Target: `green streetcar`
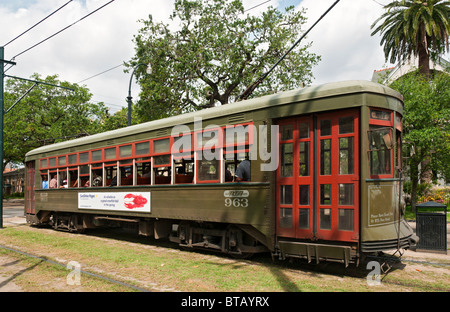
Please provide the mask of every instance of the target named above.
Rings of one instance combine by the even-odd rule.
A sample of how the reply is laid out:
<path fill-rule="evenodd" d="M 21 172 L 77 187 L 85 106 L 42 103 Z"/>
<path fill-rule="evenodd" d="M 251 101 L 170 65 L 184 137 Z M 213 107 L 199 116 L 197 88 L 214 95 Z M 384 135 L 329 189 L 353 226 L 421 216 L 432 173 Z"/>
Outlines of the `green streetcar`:
<path fill-rule="evenodd" d="M 357 263 L 362 256 L 382 251 L 407 249 L 415 245 L 418 239 L 403 218 L 404 206 L 401 199 L 402 99 L 400 94 L 384 86 L 366 81 L 346 81 L 294 90 L 194 112 L 38 148 L 26 154 L 26 217 L 29 224 L 48 224 L 59 230 L 78 231 L 101 226 L 125 226 L 133 228 L 141 235 L 170 239 L 181 246 L 212 249 L 240 257 L 268 251 L 281 259 L 295 257 L 317 262 L 324 260 Z M 237 179 L 240 164 L 246 162 L 250 172 L 249 179 Z"/>

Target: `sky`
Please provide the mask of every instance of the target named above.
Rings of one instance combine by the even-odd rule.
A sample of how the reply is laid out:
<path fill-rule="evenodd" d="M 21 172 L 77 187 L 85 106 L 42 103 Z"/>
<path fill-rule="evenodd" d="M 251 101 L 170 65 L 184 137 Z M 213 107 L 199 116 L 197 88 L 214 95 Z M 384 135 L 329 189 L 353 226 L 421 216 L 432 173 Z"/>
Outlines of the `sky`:
<path fill-rule="evenodd" d="M 124 72 L 125 67 L 120 65 L 130 60 L 134 54 L 133 37 L 143 25 L 138 20 L 147 19 L 150 13 L 156 21 L 169 22 L 168 16 L 172 13 L 174 0 L 112 0 L 21 0 L 1 0 L 0 5 L 0 46 L 5 46 L 5 58 L 9 60 L 16 56 L 15 61 L 17 65 L 8 69 L 7 74 L 28 79 L 34 72 L 44 77 L 57 74 L 60 80 L 85 85 L 93 93 L 92 102 L 105 102 L 112 114 L 127 105 L 126 101 L 131 74 Z M 374 70 L 394 66 L 386 63 L 378 34 L 372 38 L 370 26 L 383 12 L 382 6 L 390 0 L 341 0 L 334 8 L 310 33 L 303 42 L 312 42 L 311 51 L 322 56 L 321 62 L 313 68 L 313 85 L 336 81 L 357 79 L 370 80 Z M 336 0 L 242 0 L 246 9 L 254 8 L 247 13 L 258 14 L 270 5 L 278 7 L 282 11 L 289 5 L 306 8 L 308 20 L 305 30 L 311 26 Z M 27 33 L 9 44 L 8 42 L 59 8 L 65 6 Z M 73 26 L 19 56 L 18 54 L 69 25 Z M 132 89 L 133 102 L 137 100 L 139 89 L 133 78 Z M 103 8 L 75 24 L 74 23 L 102 6 Z"/>

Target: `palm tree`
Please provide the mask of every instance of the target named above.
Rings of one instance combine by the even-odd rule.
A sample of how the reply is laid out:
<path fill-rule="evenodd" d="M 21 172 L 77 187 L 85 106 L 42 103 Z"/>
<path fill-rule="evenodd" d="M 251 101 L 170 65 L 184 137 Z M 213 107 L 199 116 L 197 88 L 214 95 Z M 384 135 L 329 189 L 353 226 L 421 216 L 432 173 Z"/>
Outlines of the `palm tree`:
<path fill-rule="evenodd" d="M 419 69 L 421 73 L 430 76 L 430 69 L 429 65 L 430 57 L 435 57 L 446 50 L 449 51 L 450 19 L 450 1 L 438 0 L 404 0 L 400 1 L 394 1 L 384 6 L 386 12 L 382 15 L 372 24 L 371 29 L 375 27 L 377 23 L 382 22 L 372 33 L 372 36 L 379 32 L 382 37 L 380 45 L 384 45 L 384 52 L 387 61 L 390 57 L 390 62 L 393 63 L 409 58 L 412 54 L 418 56 L 419 60 Z"/>

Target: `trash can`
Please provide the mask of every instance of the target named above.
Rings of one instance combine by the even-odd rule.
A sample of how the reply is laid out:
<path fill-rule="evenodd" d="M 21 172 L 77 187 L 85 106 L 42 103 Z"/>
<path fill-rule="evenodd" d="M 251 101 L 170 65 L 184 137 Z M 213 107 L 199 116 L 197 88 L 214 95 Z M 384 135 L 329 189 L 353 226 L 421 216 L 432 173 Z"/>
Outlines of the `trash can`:
<path fill-rule="evenodd" d="M 431 201 L 416 205 L 416 235 L 420 238 L 415 251 L 430 251 L 447 254 L 447 224 L 446 220 L 447 212 L 447 207 L 446 205 Z"/>

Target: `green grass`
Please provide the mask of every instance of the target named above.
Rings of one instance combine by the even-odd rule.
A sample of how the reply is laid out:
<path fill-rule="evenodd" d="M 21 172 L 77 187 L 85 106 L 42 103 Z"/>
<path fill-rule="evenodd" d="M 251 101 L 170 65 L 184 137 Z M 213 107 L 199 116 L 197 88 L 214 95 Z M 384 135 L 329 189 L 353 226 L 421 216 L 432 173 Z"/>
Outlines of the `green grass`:
<path fill-rule="evenodd" d="M 296 262 L 273 262 L 270 256 L 266 255 L 255 256 L 251 261 L 235 259 L 209 252 L 200 252 L 180 250 L 176 245 L 143 237 L 115 233 L 111 235 L 107 230 L 95 231 L 91 235 L 73 234 L 25 226 L 0 229 L 0 244 L 14 246 L 18 249 L 52 259 L 58 259 L 64 263 L 74 260 L 82 265 L 81 269 L 102 275 L 154 291 L 248 292 L 310 292 L 331 291 L 335 292 L 378 291 L 382 289 L 368 287 L 366 281 L 367 272 L 364 267 L 345 269 L 342 264 L 324 264 L 324 270 L 319 266 Z M 39 263 L 35 269 L 29 270 L 16 279 L 27 291 L 41 291 L 43 281 L 59 281 L 56 285 L 64 286 L 67 271 L 62 268 L 56 269 L 49 264 Z M 83 278 L 82 291 L 116 291 L 118 286 L 91 278 L 87 279 Z M 408 282 L 403 280 L 400 271 L 393 276 L 398 279 L 402 292 Z M 448 289 L 448 280 L 436 285 L 432 289 Z M 399 287 L 395 285 L 386 285 L 381 291 L 396 291 Z M 409 291 L 425 288 L 427 284 L 421 285 L 414 283 Z M 347 274 L 347 269 L 354 273 Z"/>

